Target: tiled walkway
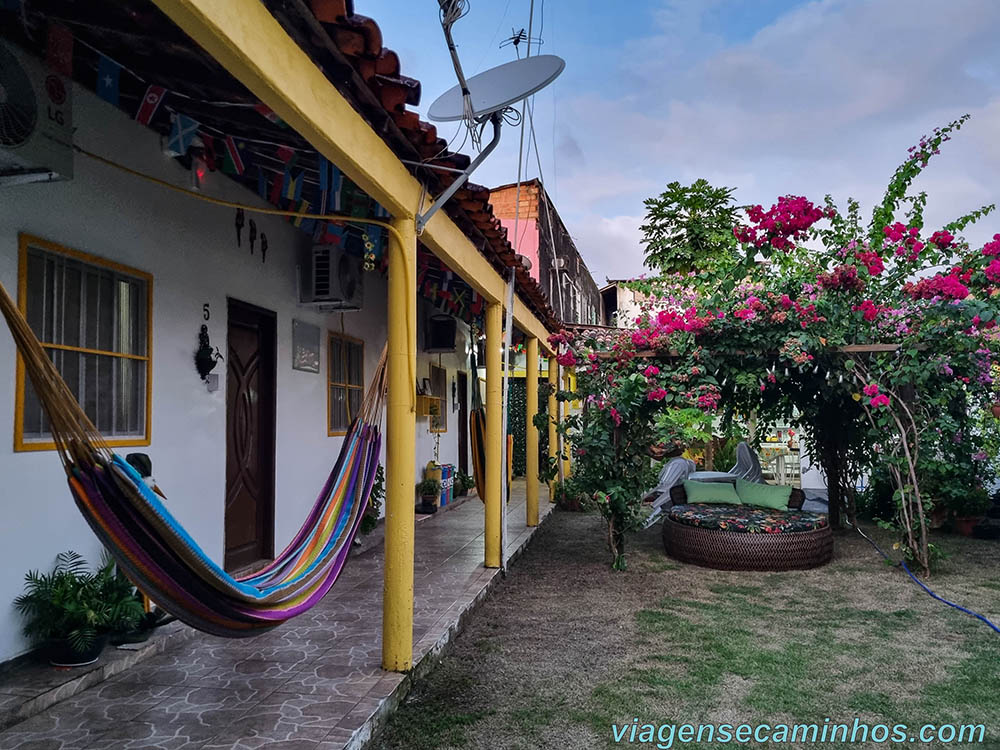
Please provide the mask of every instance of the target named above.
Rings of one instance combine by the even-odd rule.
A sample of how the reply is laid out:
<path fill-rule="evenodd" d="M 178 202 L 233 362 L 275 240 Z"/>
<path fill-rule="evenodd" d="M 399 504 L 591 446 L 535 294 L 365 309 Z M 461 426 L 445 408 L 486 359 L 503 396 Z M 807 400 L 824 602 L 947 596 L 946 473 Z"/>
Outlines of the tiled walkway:
<path fill-rule="evenodd" d="M 272 632 L 247 640 L 229 640 L 199 635 L 0 733 L 0 750 L 79 750 L 98 749 L 226 750 L 267 748 L 277 750 L 337 750 L 361 747 L 405 693 L 412 678 L 380 670 L 382 556 L 380 547 L 356 555 L 326 599 L 310 612 Z M 415 573 L 414 672 L 417 676 L 434 664 L 434 657 L 456 633 L 464 616 L 498 578 L 500 571 L 483 569 L 483 512 L 481 503 L 474 498 L 463 505 L 417 523 Z M 509 510 L 508 553 L 517 554 L 534 532 L 524 526 L 524 483 L 515 484 Z M 544 515 L 551 510 L 544 487 L 540 511 Z"/>

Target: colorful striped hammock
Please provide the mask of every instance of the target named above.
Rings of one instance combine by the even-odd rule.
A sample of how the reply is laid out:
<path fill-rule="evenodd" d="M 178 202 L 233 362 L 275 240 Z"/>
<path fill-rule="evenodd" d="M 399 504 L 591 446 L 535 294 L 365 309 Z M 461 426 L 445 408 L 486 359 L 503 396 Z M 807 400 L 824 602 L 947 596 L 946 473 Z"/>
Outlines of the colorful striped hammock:
<path fill-rule="evenodd" d="M 211 560 L 176 520 L 159 497 L 127 462 L 112 452 L 76 400 L 15 303 L 0 284 L 0 308 L 51 425 L 51 431 L 77 505 L 88 524 L 136 586 L 166 611 L 199 630 L 225 637 L 244 637 L 258 634 L 310 609 L 326 595 L 343 568 L 373 488 L 381 444 L 379 428 L 386 384 L 384 351 L 361 409 L 344 440 L 338 459 L 304 524 L 283 552 L 263 570 L 236 579 Z"/>

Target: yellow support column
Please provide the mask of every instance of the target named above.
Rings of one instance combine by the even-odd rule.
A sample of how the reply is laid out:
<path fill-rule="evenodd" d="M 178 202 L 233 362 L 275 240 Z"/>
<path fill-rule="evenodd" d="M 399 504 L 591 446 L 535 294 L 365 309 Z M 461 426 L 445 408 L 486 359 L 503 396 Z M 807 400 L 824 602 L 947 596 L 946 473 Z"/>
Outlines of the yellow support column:
<path fill-rule="evenodd" d="M 558 467 L 559 456 L 558 435 L 556 429 L 559 419 L 559 403 L 556 398 L 555 393 L 558 388 L 558 374 L 559 366 L 554 356 L 550 356 L 548 362 L 548 380 L 551 390 L 548 399 L 548 451 L 549 457 Z M 550 502 L 554 502 L 554 480 L 549 483 Z"/>
<path fill-rule="evenodd" d="M 538 410 L 538 340 L 533 337 L 527 337 L 526 348 L 526 511 L 526 523 L 530 528 L 539 524 L 539 489 L 538 485 L 539 463 L 538 457 L 539 445 L 539 433 L 533 422 Z"/>
<path fill-rule="evenodd" d="M 498 569 L 501 565 L 501 496 L 502 462 L 502 450 L 506 432 L 502 423 L 502 385 L 501 356 L 502 338 L 501 329 L 502 305 L 496 301 L 487 305 L 485 318 L 486 344 L 486 492 L 484 500 L 485 520 L 485 567 Z"/>
<path fill-rule="evenodd" d="M 563 472 L 564 478 L 569 478 L 571 474 L 572 461 L 571 460 L 571 445 L 568 439 L 564 439 L 563 449 L 565 457 L 563 463 Z M 575 391 L 575 374 L 572 368 L 567 368 L 563 378 L 565 391 Z M 568 415 L 571 408 L 575 402 L 565 402 L 565 414 Z"/>
<path fill-rule="evenodd" d="M 412 667 L 414 556 L 415 383 L 416 335 L 415 327 L 416 309 L 416 238 L 413 218 L 393 220 L 403 242 L 391 239 L 398 251 L 390 255 L 388 282 L 388 333 L 386 437 L 385 555 L 383 609 L 382 667 L 390 671 L 405 671 Z"/>

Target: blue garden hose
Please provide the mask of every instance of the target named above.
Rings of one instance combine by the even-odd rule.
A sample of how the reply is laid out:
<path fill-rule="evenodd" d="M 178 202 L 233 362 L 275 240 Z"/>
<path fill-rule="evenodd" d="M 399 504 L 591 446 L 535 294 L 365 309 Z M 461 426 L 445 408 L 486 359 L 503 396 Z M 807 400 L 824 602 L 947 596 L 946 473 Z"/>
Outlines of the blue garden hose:
<path fill-rule="evenodd" d="M 996 633 L 1000 634 L 1000 628 L 983 615 L 952 602 L 938 595 L 914 575 L 904 561 L 902 560 L 897 563 L 892 564 L 901 566 L 911 579 L 933 598 L 945 604 L 980 620 L 990 627 Z M 892 559 L 868 536 L 857 526 L 853 526 L 858 533 L 871 544 L 874 549 L 887 561 L 893 563 Z"/>

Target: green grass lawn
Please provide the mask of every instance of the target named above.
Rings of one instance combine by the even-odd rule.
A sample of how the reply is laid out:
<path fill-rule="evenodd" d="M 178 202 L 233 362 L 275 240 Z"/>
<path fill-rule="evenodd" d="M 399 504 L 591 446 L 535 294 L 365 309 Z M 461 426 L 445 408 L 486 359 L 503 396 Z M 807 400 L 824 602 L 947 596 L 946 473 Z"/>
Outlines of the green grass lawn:
<path fill-rule="evenodd" d="M 832 564 L 808 572 L 756 573 L 712 571 L 674 562 L 664 556 L 656 528 L 633 539 L 626 573 L 610 572 L 599 518 L 560 512 L 544 528 L 506 581 L 476 614 L 450 654 L 404 705 L 377 746 L 385 748 L 657 747 L 655 742 L 614 743 L 612 724 L 712 723 L 751 724 L 853 723 L 856 718 L 871 725 L 985 724 L 987 748 L 1000 748 L 1000 636 L 978 621 L 929 598 L 898 569 L 889 568 L 858 535 L 840 535 Z M 1000 621 L 1000 544 L 942 536 L 951 557 L 929 583 L 940 593 Z M 783 746 L 733 742 L 674 742 L 674 747 L 703 750 Z M 912 743 L 913 747 L 967 747 L 980 745 Z M 842 747 L 890 747 L 886 744 L 857 743 Z M 808 742 L 784 747 L 813 747 Z"/>

